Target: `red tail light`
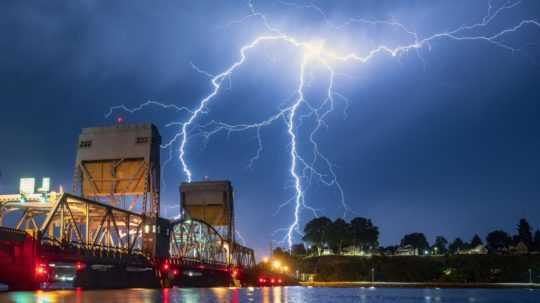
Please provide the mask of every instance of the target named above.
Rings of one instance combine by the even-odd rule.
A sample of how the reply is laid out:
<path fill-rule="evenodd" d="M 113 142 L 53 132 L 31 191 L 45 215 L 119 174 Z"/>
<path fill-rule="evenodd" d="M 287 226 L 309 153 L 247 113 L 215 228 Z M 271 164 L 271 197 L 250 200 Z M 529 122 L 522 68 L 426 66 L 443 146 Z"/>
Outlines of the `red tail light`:
<path fill-rule="evenodd" d="M 282 279 L 278 279 L 278 283 L 281 284 L 282 283 Z"/>
<path fill-rule="evenodd" d="M 169 265 L 170 264 L 166 263 L 164 264 L 163 265 L 163 270 L 166 271 L 169 269 Z"/>
<path fill-rule="evenodd" d="M 75 265 L 76 270 L 79 271 L 85 268 L 85 264 L 81 262 L 77 262 Z"/>
<path fill-rule="evenodd" d="M 172 275 L 176 275 L 174 276 L 178 275 L 178 270 L 174 269 L 172 273 L 174 274 Z"/>
<path fill-rule="evenodd" d="M 47 274 L 48 273 L 47 269 L 47 265 L 41 263 L 36 266 L 35 272 L 37 276 L 43 276 Z"/>
<path fill-rule="evenodd" d="M 270 281 L 271 283 L 275 283 L 275 279 L 273 277 Z"/>

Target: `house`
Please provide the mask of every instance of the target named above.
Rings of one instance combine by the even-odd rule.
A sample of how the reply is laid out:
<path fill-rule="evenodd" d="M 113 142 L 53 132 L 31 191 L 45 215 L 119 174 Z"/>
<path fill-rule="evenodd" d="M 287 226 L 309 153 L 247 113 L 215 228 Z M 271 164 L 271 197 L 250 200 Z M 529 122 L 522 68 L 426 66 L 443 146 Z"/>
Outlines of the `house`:
<path fill-rule="evenodd" d="M 419 254 L 419 253 L 418 249 L 410 245 L 400 246 L 395 252 L 395 255 L 398 256 L 418 256 Z"/>
<path fill-rule="evenodd" d="M 520 241 L 520 242 L 513 246 L 510 246 L 509 249 L 509 254 L 514 255 L 524 255 L 529 253 L 528 246 L 522 241 Z"/>
<path fill-rule="evenodd" d="M 484 255 L 488 253 L 488 251 L 486 247 L 480 244 L 475 247 L 468 249 L 463 249 L 458 251 L 457 254 L 462 255 Z"/>
<path fill-rule="evenodd" d="M 348 246 L 343 249 L 343 255 L 350 256 L 355 256 L 370 257 L 374 255 L 379 255 L 377 251 L 374 251 L 371 247 L 367 249 L 363 249 L 357 246 Z"/>

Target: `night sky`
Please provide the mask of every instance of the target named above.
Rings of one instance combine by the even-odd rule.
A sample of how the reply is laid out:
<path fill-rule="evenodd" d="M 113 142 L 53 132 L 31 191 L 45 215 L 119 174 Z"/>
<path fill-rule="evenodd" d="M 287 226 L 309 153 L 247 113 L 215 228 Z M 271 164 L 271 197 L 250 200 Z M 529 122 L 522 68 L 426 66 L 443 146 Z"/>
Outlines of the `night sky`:
<path fill-rule="evenodd" d="M 406 232 L 425 232 L 431 242 L 437 235 L 470 239 L 476 231 L 482 236 L 495 228 L 514 232 L 518 220 L 525 216 L 536 229 L 540 223 L 540 29 L 529 25 L 516 33 L 505 35 L 503 41 L 521 51 L 513 52 L 485 42 L 434 40 L 429 47 L 394 58 L 379 56 L 365 64 L 343 64 L 336 67 L 336 91 L 350 100 L 336 99 L 336 107 L 317 136 L 321 151 L 331 160 L 353 213 L 347 214 L 347 220 L 354 216 L 370 217 L 380 228 L 382 245 L 396 244 Z M 149 100 L 193 108 L 211 91 L 210 79 L 194 70 L 191 63 L 211 73 L 219 73 L 239 58 L 239 48 L 266 30 L 258 18 L 248 18 L 235 24 L 250 12 L 245 1 L 9 1 L 0 3 L 0 193 L 16 193 L 20 176 L 50 176 L 55 187 L 71 188 L 77 138 L 80 128 L 114 124 L 118 116 L 124 117 L 125 123 L 150 122 L 158 126 L 165 142 L 179 129 L 166 123 L 185 120 L 187 114 L 150 106 L 134 114 L 118 111 L 105 118 L 111 106 L 122 104 L 132 108 Z M 287 130 L 282 119 L 261 130 L 264 147 L 259 160 L 249 167 L 250 158 L 257 153 L 256 131 L 229 134 L 219 133 L 207 141 L 195 135 L 189 142 L 186 155 L 196 179 L 231 179 L 236 189 L 236 227 L 259 255 L 269 247 L 270 239 L 280 240 L 284 234 L 272 232 L 291 223 L 293 206 L 288 204 L 275 215 L 279 205 L 292 197 Z M 380 44 L 397 45 L 411 40 L 395 29 L 354 24 L 335 31 L 330 24 L 339 24 L 352 17 L 400 21 L 422 37 L 481 20 L 488 10 L 486 1 L 361 1 L 318 1 L 330 23 L 315 9 L 278 2 L 254 2 L 274 25 L 301 40 L 324 40 L 327 47 L 363 53 Z M 224 90 L 212 103 L 200 124 L 215 119 L 232 123 L 252 123 L 265 119 L 290 102 L 298 82 L 298 52 L 277 42 L 254 50 L 244 65 L 230 78 L 230 89 Z M 173 216 L 177 210 L 164 207 L 178 204 L 178 185 L 184 180 L 175 144 L 171 162 L 164 167 L 162 189 L 162 215 Z M 331 219 L 344 215 L 336 190 L 314 181 L 306 193 L 306 202 Z M 540 2 L 531 0 L 501 14 L 489 27 L 474 34 L 499 31 L 524 19 L 540 19 Z M 322 69 L 312 68 L 305 97 L 315 101 L 323 98 L 329 75 Z M 299 150 L 309 156 L 308 132 L 299 129 Z M 301 226 L 314 215 L 303 209 Z M 169 157 L 169 150 L 162 151 L 162 161 Z M 494 6 L 505 1 L 493 1 Z"/>

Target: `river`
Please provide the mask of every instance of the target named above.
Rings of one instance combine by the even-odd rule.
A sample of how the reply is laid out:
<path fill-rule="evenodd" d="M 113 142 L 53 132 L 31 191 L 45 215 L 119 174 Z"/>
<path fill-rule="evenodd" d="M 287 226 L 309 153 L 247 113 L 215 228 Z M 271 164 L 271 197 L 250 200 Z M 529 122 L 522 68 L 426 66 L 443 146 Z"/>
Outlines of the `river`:
<path fill-rule="evenodd" d="M 270 303 L 298 303 L 302 302 L 325 303 L 357 302 L 376 303 L 398 302 L 411 303 L 452 302 L 515 303 L 540 303 L 540 289 L 428 289 L 406 288 L 322 288 L 300 287 L 277 287 L 275 288 L 205 288 L 139 289 L 103 290 L 67 290 L 24 292 L 8 292 L 0 293 L 0 302 L 30 303 L 34 302 L 45 303 L 67 303 L 71 302 L 78 303 L 90 302 L 107 303 L 127 302 L 132 303 L 174 303 L 178 302 L 189 303 L 232 303 L 237 302 Z"/>

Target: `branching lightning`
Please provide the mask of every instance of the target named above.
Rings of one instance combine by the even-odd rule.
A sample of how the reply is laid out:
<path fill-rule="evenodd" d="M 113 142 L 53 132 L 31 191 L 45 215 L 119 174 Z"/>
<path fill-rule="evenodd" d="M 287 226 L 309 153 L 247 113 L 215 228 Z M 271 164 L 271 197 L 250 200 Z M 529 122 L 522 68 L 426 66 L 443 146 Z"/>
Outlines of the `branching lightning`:
<path fill-rule="evenodd" d="M 212 86 L 210 93 L 200 100 L 197 106 L 193 109 L 149 101 L 131 110 L 123 105 L 112 107 L 106 115 L 107 118 L 116 110 L 122 110 L 132 113 L 150 105 L 184 112 L 188 115 L 184 121 L 171 123 L 167 126 L 179 126 L 179 132 L 161 148 L 168 148 L 179 141 L 179 159 L 188 183 L 193 180 L 193 174 L 186 158 L 186 147 L 191 136 L 200 135 L 208 139 L 212 136 L 223 131 L 229 133 L 252 130 L 256 132 L 258 147 L 256 153 L 250 161 L 250 166 L 258 159 L 263 150 L 263 142 L 261 136 L 261 129 L 270 125 L 277 121 L 283 121 L 289 138 L 288 147 L 290 162 L 289 171 L 294 192 L 294 197 L 280 205 L 278 210 L 291 203 L 294 207 L 292 223 L 288 227 L 279 229 L 285 234 L 283 241 L 291 248 L 295 234 L 301 234 L 299 227 L 302 209 L 310 210 L 317 217 L 317 210 L 306 204 L 306 191 L 314 177 L 323 184 L 337 189 L 344 212 L 352 211 L 345 201 L 344 190 L 339 182 L 332 163 L 321 151 L 316 139 L 317 132 L 326 125 L 325 119 L 334 109 L 336 97 L 346 100 L 344 96 L 335 90 L 336 69 L 343 63 L 352 63 L 363 64 L 380 55 L 395 57 L 414 51 L 425 65 L 424 59 L 420 55 L 419 50 L 431 47 L 431 43 L 441 39 L 457 41 L 472 41 L 488 43 L 514 53 L 520 50 L 501 39 L 505 36 L 518 31 L 528 26 L 540 29 L 540 22 L 533 19 L 522 20 L 501 30 L 484 35 L 470 33 L 480 29 L 489 31 L 489 25 L 506 10 L 514 9 L 522 1 L 510 1 L 497 8 L 489 0 L 487 13 L 479 22 L 467 25 L 462 25 L 452 30 L 436 33 L 423 38 L 399 22 L 393 21 L 369 20 L 352 18 L 339 25 L 331 24 L 324 10 L 312 4 L 306 5 L 284 2 L 279 2 L 284 5 L 305 9 L 313 9 L 330 25 L 336 30 L 355 24 L 370 26 L 387 26 L 397 29 L 412 40 L 408 43 L 396 46 L 379 45 L 363 54 L 352 52 L 341 53 L 327 47 L 322 40 L 316 42 L 299 40 L 273 26 L 265 14 L 255 9 L 251 0 L 248 4 L 250 14 L 240 20 L 232 22 L 228 25 L 240 23 L 252 18 L 258 18 L 266 28 L 266 32 L 239 48 L 239 59 L 223 71 L 214 75 L 200 69 L 192 64 L 196 71 L 208 77 Z M 196 124 L 200 117 L 221 92 L 224 81 L 229 81 L 234 72 L 248 60 L 250 52 L 255 51 L 260 45 L 268 45 L 276 42 L 283 43 L 299 51 L 302 60 L 298 64 L 299 76 L 297 87 L 290 105 L 283 107 L 263 121 L 241 124 L 231 124 L 216 120 L 203 124 Z M 321 67 L 328 72 L 329 79 L 325 99 L 317 106 L 312 105 L 305 97 L 304 91 L 306 86 L 306 70 L 314 66 Z M 312 153 L 310 161 L 298 150 L 299 128 L 303 119 L 314 119 L 315 125 L 309 133 L 309 142 L 312 147 Z M 322 163 L 324 170 L 319 169 Z"/>

